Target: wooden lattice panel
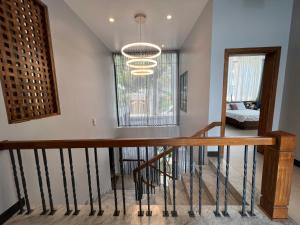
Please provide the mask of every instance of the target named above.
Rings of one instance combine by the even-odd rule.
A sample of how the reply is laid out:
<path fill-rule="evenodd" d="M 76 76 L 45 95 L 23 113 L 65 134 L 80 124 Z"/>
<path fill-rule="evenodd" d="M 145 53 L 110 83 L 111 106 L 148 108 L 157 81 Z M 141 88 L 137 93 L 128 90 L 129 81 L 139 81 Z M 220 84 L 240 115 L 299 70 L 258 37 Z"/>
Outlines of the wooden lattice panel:
<path fill-rule="evenodd" d="M 0 57 L 1 79 L 2 87 L 9 123 L 19 122 L 59 114 L 59 106 L 52 50 L 47 8 L 45 5 L 38 0 L 0 0 Z"/>

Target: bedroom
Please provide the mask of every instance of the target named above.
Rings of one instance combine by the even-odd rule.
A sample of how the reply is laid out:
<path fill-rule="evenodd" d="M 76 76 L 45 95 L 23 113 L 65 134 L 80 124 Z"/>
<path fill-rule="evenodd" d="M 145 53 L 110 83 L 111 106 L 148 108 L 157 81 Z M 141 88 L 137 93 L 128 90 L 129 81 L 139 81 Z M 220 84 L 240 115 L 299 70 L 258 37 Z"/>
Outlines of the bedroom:
<path fill-rule="evenodd" d="M 257 135 L 259 126 L 261 103 L 261 91 L 265 57 L 264 53 L 257 55 L 234 55 L 229 57 L 228 64 L 228 79 L 227 84 L 226 107 L 226 117 L 225 136 L 240 136 Z"/>

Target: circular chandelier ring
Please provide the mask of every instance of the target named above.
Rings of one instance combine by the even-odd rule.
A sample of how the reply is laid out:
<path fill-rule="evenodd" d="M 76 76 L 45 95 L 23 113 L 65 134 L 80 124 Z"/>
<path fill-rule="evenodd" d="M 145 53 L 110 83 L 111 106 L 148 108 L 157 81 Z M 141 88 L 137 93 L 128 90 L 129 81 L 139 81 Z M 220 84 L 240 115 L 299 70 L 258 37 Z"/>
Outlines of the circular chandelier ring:
<path fill-rule="evenodd" d="M 137 57 L 139 56 L 131 55 L 125 52 L 126 50 L 130 48 L 139 46 L 150 47 L 156 49 L 158 52 L 156 54 L 145 56 L 142 58 L 152 59 L 157 58 L 161 53 L 161 48 L 157 45 L 151 43 L 143 42 L 134 42 L 136 43 L 131 43 L 126 45 L 122 47 L 121 51 L 122 55 L 123 55 L 128 58 L 133 59 L 139 58 Z"/>
<path fill-rule="evenodd" d="M 155 72 L 151 69 L 134 69 L 136 70 L 131 70 L 131 74 L 137 76 L 144 76 L 151 75 Z"/>
<path fill-rule="evenodd" d="M 136 59 L 131 59 L 126 62 L 126 65 L 131 68 L 138 69 L 148 69 L 153 68 L 157 66 L 157 61 L 153 60 L 154 59 L 142 58 L 134 58 Z M 147 65 L 137 65 L 134 63 L 150 63 Z"/>

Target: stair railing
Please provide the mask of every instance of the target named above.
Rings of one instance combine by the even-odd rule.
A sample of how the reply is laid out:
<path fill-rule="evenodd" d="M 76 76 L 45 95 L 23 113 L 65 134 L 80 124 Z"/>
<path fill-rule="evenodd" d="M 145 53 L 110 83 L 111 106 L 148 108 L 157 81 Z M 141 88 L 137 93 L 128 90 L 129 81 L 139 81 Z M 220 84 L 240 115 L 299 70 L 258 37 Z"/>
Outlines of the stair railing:
<path fill-rule="evenodd" d="M 245 184 L 247 180 L 248 160 L 248 156 L 249 146 L 261 146 L 264 150 L 264 161 L 262 179 L 260 206 L 269 217 L 273 219 L 286 219 L 288 216 L 288 208 L 291 184 L 295 144 L 295 136 L 285 132 L 272 132 L 265 136 L 255 137 L 197 137 L 187 138 L 183 137 L 177 138 L 137 139 L 96 139 L 74 140 L 48 140 L 26 141 L 10 141 L 0 142 L 0 151 L 8 152 L 11 158 L 12 172 L 14 178 L 19 205 L 20 214 L 24 212 L 23 197 L 25 200 L 26 214 L 30 214 L 32 210 L 30 202 L 30 197 L 27 188 L 27 182 L 23 165 L 22 153 L 33 151 L 35 159 L 35 165 L 37 178 L 39 186 L 42 206 L 42 214 L 47 214 L 54 215 L 56 209 L 53 203 L 53 197 L 54 193 L 51 187 L 51 175 L 48 168 L 52 166 L 48 161 L 46 152 L 58 151 L 60 159 L 63 184 L 66 206 L 66 215 L 70 215 L 72 210 L 74 210 L 74 214 L 78 216 L 80 210 L 77 204 L 76 176 L 73 168 L 72 151 L 83 151 L 85 156 L 90 209 L 90 216 L 94 215 L 95 211 L 93 199 L 93 193 L 92 178 L 90 160 L 90 150 L 93 149 L 95 153 L 106 150 L 102 148 L 119 148 L 120 152 L 124 147 L 135 147 L 138 149 L 142 147 L 165 146 L 165 151 L 159 154 L 155 157 L 140 165 L 139 168 L 146 168 L 160 158 L 163 158 L 163 172 L 166 174 L 166 156 L 172 152 L 175 152 L 172 156 L 172 161 L 176 161 L 176 152 L 174 149 L 184 146 L 199 146 L 196 148 L 190 147 L 189 150 L 190 157 L 193 158 L 194 151 L 199 151 L 198 155 L 201 156 L 204 148 L 208 146 L 218 146 L 216 190 L 215 216 L 227 216 L 228 212 L 226 207 L 228 203 L 224 202 L 224 210 L 221 215 L 221 206 L 219 197 L 220 193 L 220 155 L 222 147 L 239 146 L 244 146 L 244 155 L 243 198 L 241 210 L 241 216 L 254 216 L 255 202 L 256 150 L 254 147 L 252 175 L 251 201 L 248 207 L 246 200 L 247 187 Z M 118 208 L 118 201 L 116 187 L 116 182 L 115 169 L 113 169 L 112 187 L 114 192 L 114 201 L 115 203 L 114 216 L 118 216 L 120 212 Z M 70 171 L 72 192 L 74 206 L 70 205 L 68 182 L 66 176 L 68 171 Z M 123 209 L 123 213 L 126 213 L 124 181 L 122 185 Z M 194 210 L 193 200 L 191 197 L 189 214 L 191 217 L 195 215 Z M 46 184 L 49 204 L 46 203 L 43 181 L 46 180 Z M 202 194 L 200 186 L 199 189 L 199 207 L 198 211 L 201 216 L 201 204 Z M 64 156 L 64 149 L 68 150 L 69 165 L 65 164 Z M 98 196 L 99 205 L 98 210 L 98 215 L 102 215 L 103 211 L 101 207 L 101 196 Z M 146 216 L 151 216 L 152 214 L 148 197 Z M 166 203 L 164 206 L 163 215 L 168 217 L 169 213 Z M 101 193 L 100 186 L 101 179 L 97 181 L 96 186 L 98 193 Z M 164 177 L 164 197 L 166 201 L 166 175 Z M 193 163 L 190 166 L 190 179 L 193 180 Z M 143 208 L 140 204 L 138 215 L 143 216 Z M 39 156 L 42 153 L 43 161 L 43 168 L 41 167 Z M 98 162 L 97 154 L 94 154 L 96 167 L 98 166 Z M 177 217 L 177 211 L 173 209 L 170 214 Z M 45 171 L 45 179 L 42 179 L 41 169 Z M 172 177 L 175 178 L 175 171 L 173 167 L 172 173 Z M 200 157 L 199 158 L 199 165 L 203 164 Z M 66 166 L 70 166 L 70 170 L 65 170 Z M 148 175 L 145 179 L 149 185 Z M 123 179 L 123 173 L 121 168 L 121 175 Z M 99 170 L 95 179 L 99 176 Z M 228 179 L 228 173 L 226 173 L 226 179 Z M 150 194 L 147 189 L 147 196 Z M 246 212 L 249 206 L 250 211 Z M 229 192 L 225 190 L 225 195 Z"/>

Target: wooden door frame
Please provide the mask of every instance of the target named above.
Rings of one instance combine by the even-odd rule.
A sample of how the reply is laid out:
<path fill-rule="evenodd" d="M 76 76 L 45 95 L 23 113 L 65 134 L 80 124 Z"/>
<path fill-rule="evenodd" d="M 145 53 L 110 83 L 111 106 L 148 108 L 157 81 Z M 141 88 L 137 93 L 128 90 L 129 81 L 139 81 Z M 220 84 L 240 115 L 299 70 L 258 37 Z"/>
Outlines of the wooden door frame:
<path fill-rule="evenodd" d="M 261 105 L 259 125 L 258 132 L 259 137 L 273 130 L 272 129 L 274 112 L 276 95 L 278 77 L 280 60 L 281 51 L 281 47 L 275 47 L 241 48 L 237 48 L 225 49 L 224 60 L 223 90 L 222 96 L 221 127 L 221 136 L 224 137 L 225 136 L 226 114 L 226 100 L 227 94 L 228 74 L 229 56 L 252 55 L 260 55 L 262 54 L 266 56 L 265 59 L 263 73 L 261 88 Z"/>

